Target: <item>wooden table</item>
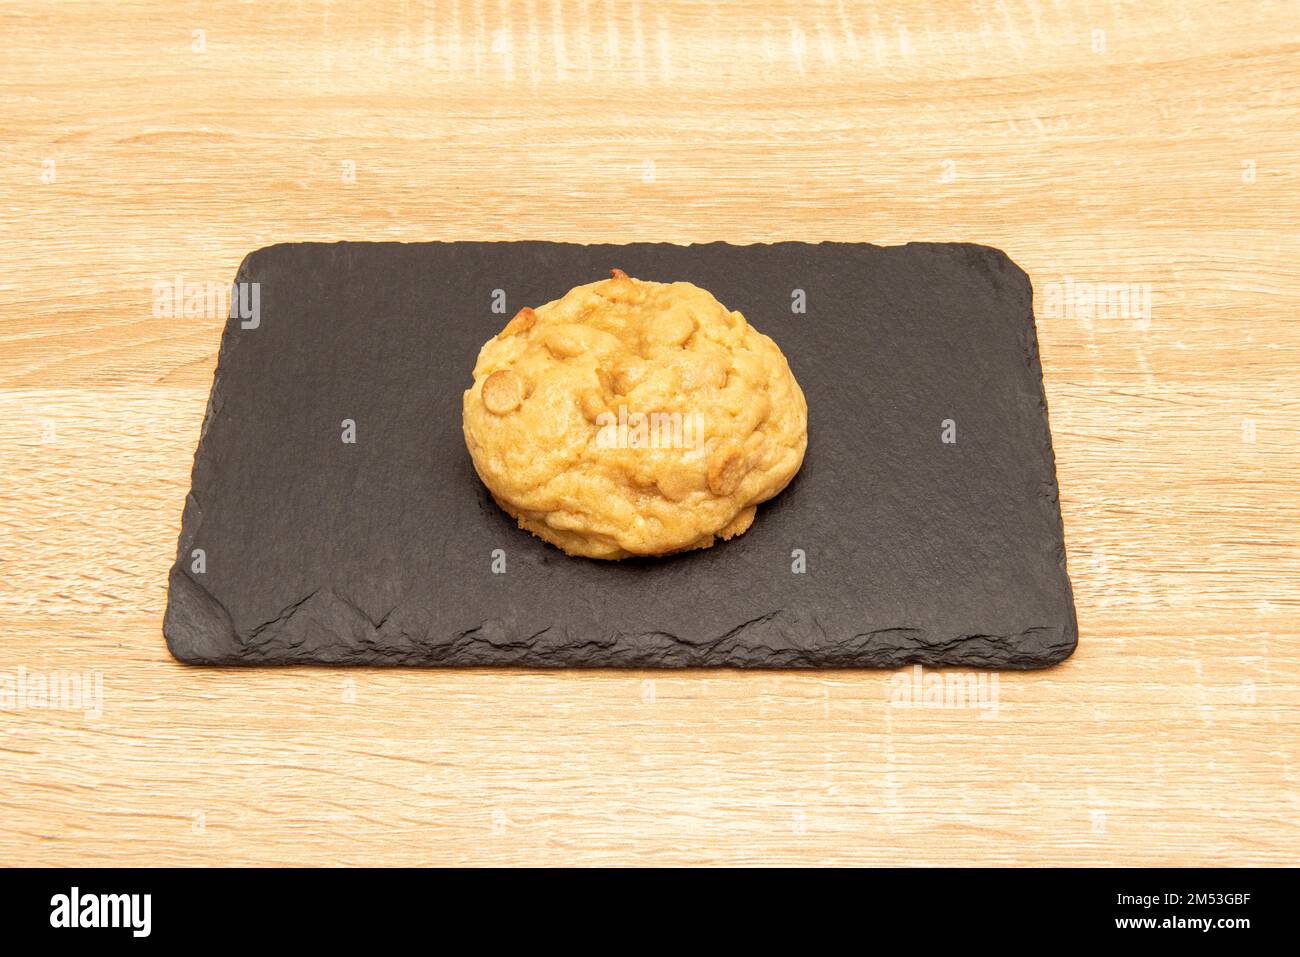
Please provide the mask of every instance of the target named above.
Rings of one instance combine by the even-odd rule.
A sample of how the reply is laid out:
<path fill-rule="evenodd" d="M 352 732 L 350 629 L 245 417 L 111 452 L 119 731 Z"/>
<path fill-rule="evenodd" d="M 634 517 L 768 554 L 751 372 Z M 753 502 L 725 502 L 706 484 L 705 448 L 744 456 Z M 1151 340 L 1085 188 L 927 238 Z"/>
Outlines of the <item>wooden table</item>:
<path fill-rule="evenodd" d="M 883 3 L 469 3 L 372 4 L 6 4 L 0 8 L 0 291 L 0 706 L 0 863 L 451 863 L 1294 864 L 1300 861 L 1300 478 L 1300 229 L 1300 11 L 1295 4 Z M 221 317 L 155 315 L 155 283 L 228 283 L 246 251 L 280 240 L 529 239 L 581 241 L 962 240 L 1001 246 L 1032 276 L 1082 641 L 1074 658 L 1049 672 L 999 674 L 997 709 L 893 704 L 901 679 L 888 673 L 574 672 L 186 668 L 168 657 L 160 627 L 181 509 L 217 351 Z M 39 682 L 102 681 L 102 705 L 70 697 L 39 708 Z M 1127 308 L 1087 309 L 1088 296 L 1122 288 L 1135 291 Z"/>

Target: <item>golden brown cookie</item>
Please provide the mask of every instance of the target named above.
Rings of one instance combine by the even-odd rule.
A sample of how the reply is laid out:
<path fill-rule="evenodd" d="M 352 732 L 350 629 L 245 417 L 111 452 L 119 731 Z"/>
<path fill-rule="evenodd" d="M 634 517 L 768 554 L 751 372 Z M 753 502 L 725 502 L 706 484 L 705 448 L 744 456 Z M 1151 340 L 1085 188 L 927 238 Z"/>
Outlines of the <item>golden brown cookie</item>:
<path fill-rule="evenodd" d="M 526 529 L 570 554 L 605 559 L 662 554 L 703 547 L 744 533 L 755 519 L 756 506 L 779 493 L 800 469 L 807 444 L 807 410 L 804 397 L 777 345 L 701 288 L 682 282 L 666 284 L 636 280 L 615 268 L 611 279 L 574 288 L 561 299 L 519 312 L 500 333 L 483 346 L 463 401 L 463 429 L 476 471 L 499 505 Z"/>

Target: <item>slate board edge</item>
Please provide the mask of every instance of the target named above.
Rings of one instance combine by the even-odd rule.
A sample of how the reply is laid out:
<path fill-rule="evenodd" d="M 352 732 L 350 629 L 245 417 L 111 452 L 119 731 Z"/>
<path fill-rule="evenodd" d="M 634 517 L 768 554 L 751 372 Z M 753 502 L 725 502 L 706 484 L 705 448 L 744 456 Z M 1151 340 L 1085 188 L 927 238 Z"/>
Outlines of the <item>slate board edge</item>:
<path fill-rule="evenodd" d="M 1069 605 L 1069 621 L 1060 639 L 1042 645 L 1037 629 L 1010 635 L 972 635 L 942 646 L 894 648 L 872 644 L 878 637 L 901 629 L 890 629 L 858 635 L 833 654 L 753 660 L 740 653 L 750 621 L 711 642 L 679 642 L 676 655 L 629 654 L 630 645 L 639 643 L 637 636 L 603 649 L 585 645 L 570 658 L 551 650 L 545 656 L 501 647 L 467 634 L 451 649 L 441 649 L 437 658 L 418 648 L 385 650 L 382 646 L 340 646 L 337 658 L 316 652 L 299 660 L 259 658 L 256 647 L 241 641 L 225 608 L 184 569 L 185 561 L 202 523 L 202 507 L 192 494 L 203 463 L 203 438 L 222 405 L 222 373 L 234 345 L 237 319 L 229 319 L 225 325 L 184 506 L 176 560 L 170 571 L 163 631 L 169 652 L 185 664 L 242 666 L 337 665 L 460 667 L 593 668 L 730 668 L 770 670 L 887 669 L 917 664 L 929 667 L 966 667 L 1031 671 L 1056 665 L 1073 655 L 1078 643 L 1077 615 L 1067 564 L 1057 473 L 1032 304 L 1032 284 L 1026 272 L 998 247 L 957 242 L 911 242 L 895 246 L 831 241 L 808 243 L 799 241 L 718 243 L 636 243 L 640 245 L 687 248 L 734 247 L 824 246 L 884 249 L 917 247 L 980 255 L 1021 283 L 1027 328 L 1026 352 L 1048 428 L 1044 445 L 1061 543 L 1059 560 Z M 237 270 L 235 283 L 243 282 L 258 258 L 280 247 L 364 245 L 377 246 L 457 246 L 463 241 L 393 242 L 278 242 L 247 253 Z M 536 240 L 475 241 L 476 245 L 515 246 L 573 246 L 594 245 Z M 317 592 L 291 605 L 259 629 L 281 625 L 317 596 Z M 378 636 L 380 628 L 353 609 L 363 620 L 357 624 Z"/>

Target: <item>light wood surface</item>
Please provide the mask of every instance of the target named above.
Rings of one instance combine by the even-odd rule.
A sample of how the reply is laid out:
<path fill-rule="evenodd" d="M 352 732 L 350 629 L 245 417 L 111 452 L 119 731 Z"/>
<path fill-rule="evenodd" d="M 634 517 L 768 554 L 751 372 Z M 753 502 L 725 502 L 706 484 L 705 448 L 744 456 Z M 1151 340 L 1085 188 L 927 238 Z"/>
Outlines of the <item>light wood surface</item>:
<path fill-rule="evenodd" d="M 102 713 L 14 705 L 0 710 L 0 864 L 524 863 L 1245 864 L 1300 862 L 1300 493 L 1300 228 L 1300 8 L 1295 3 L 769 2 L 761 3 L 441 2 L 391 4 L 5 4 L 0 7 L 0 470 L 0 673 L 26 680 L 89 672 L 102 678 Z M 167 580 L 222 320 L 152 316 L 155 282 L 229 282 L 246 251 L 280 240 L 526 239 L 582 241 L 961 240 L 1003 247 L 1032 277 L 1082 642 L 1072 660 L 1047 672 L 999 675 L 997 709 L 902 707 L 891 673 L 573 672 L 193 669 L 173 662 L 160 635 Z M 1045 290 L 1071 282 L 1151 284 L 1150 319 L 1043 315 Z"/>

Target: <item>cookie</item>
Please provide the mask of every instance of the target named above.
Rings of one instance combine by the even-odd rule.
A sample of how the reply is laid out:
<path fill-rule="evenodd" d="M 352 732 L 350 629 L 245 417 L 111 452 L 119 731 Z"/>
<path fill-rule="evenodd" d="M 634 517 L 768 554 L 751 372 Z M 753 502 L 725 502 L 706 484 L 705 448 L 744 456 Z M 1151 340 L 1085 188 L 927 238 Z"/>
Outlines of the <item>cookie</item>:
<path fill-rule="evenodd" d="M 561 298 L 536 308 L 524 308 L 480 351 L 463 404 L 463 432 L 475 469 L 497 503 L 525 529 L 570 554 L 600 559 L 660 555 L 708 546 L 744 533 L 755 519 L 757 506 L 782 491 L 802 466 L 807 443 L 807 408 L 803 394 L 778 346 L 704 290 L 686 282 L 660 283 L 636 280 L 615 269 L 611 279 L 576 287 Z"/>

